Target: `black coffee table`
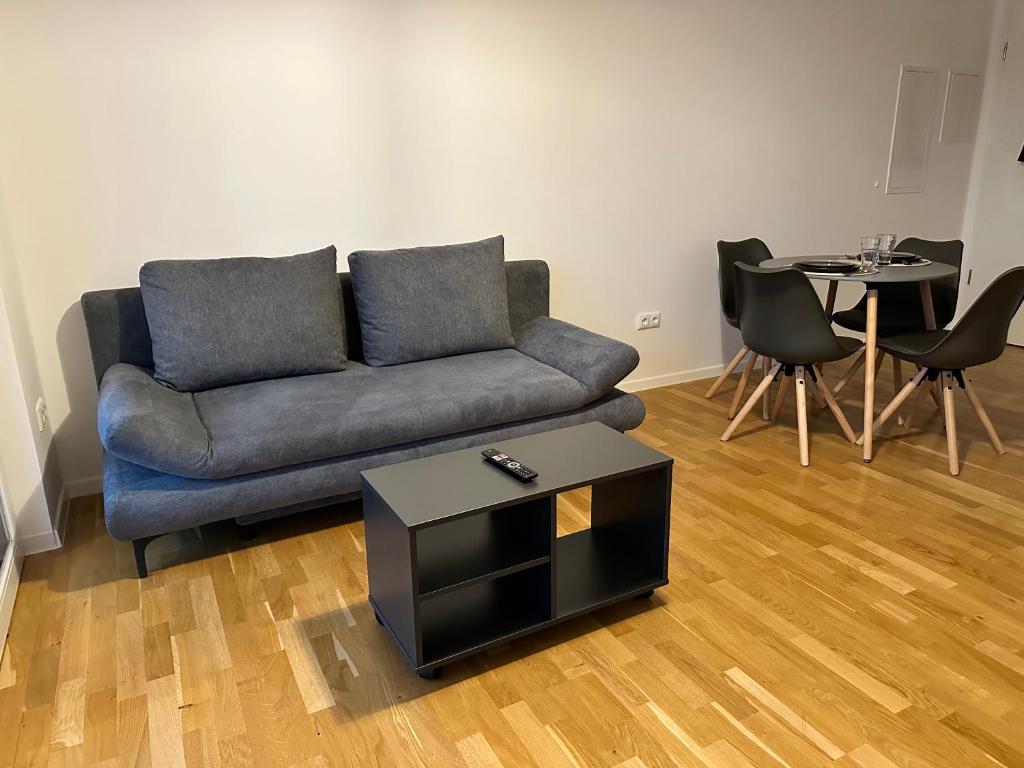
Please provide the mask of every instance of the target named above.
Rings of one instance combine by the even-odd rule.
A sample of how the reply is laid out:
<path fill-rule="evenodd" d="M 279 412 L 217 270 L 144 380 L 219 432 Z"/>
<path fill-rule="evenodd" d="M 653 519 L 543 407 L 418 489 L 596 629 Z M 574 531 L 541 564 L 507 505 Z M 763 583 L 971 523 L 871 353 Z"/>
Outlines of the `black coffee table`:
<path fill-rule="evenodd" d="M 361 473 L 370 599 L 379 622 L 386 627 L 418 675 L 433 679 L 441 666 L 491 646 L 631 597 L 646 596 L 667 582 L 672 459 L 603 425 L 590 423 L 370 470 Z M 556 537 L 556 494 L 592 485 L 591 528 L 563 537 Z M 539 472 L 539 478 L 526 485 L 483 462 L 480 449 L 494 446 Z"/>

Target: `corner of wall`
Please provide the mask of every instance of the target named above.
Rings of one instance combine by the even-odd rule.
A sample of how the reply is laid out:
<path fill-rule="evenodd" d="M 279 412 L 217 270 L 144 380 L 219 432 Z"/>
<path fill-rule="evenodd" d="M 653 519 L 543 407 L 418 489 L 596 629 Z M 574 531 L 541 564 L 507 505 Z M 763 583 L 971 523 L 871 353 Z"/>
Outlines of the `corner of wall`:
<path fill-rule="evenodd" d="M 0 422 L 0 483 L 5 504 L 15 531 L 15 538 L 24 553 L 29 554 L 58 546 L 54 524 L 60 514 L 61 473 L 56 462 L 52 434 L 47 430 L 41 433 L 36 430 L 32 412 L 35 398 L 42 390 L 17 268 L 13 256 L 13 247 L 1 196 L 0 198 L 0 289 Z"/>

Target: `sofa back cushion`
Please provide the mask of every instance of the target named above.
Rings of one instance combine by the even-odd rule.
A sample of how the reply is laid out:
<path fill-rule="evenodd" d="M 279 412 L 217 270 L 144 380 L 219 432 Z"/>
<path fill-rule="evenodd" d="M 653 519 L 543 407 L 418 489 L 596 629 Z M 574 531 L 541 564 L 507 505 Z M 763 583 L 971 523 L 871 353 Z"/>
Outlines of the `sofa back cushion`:
<path fill-rule="evenodd" d="M 368 365 L 381 366 L 510 347 L 515 343 L 511 332 L 502 235 L 473 243 L 381 251 L 356 251 L 348 257 L 361 332 L 363 358 Z"/>
<path fill-rule="evenodd" d="M 151 339 L 155 378 L 179 391 L 198 391 L 247 381 L 342 370 L 344 363 L 340 293 L 336 270 L 336 249 L 332 246 L 315 252 L 280 258 L 247 257 L 206 260 L 166 260 L 145 263 L 140 271 L 141 290 Z"/>
<path fill-rule="evenodd" d="M 82 296 L 81 303 L 89 344 L 95 382 L 99 384 L 109 367 L 120 362 L 153 369 L 152 344 L 141 292 L 138 287 L 86 291 Z M 505 261 L 510 321 L 513 332 L 537 316 L 547 316 L 549 309 L 549 272 L 546 262 L 538 260 Z M 337 275 L 341 293 L 344 354 L 347 360 L 362 360 L 362 347 L 351 276 L 347 271 Z M 85 371 L 75 368 L 74 376 L 83 376 Z"/>

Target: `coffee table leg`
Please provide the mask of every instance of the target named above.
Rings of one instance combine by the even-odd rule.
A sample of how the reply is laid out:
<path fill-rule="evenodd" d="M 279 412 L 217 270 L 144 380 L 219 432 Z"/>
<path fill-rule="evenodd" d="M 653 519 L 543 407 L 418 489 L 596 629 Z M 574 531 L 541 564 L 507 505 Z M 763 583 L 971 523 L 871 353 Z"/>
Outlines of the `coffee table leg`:
<path fill-rule="evenodd" d="M 440 672 L 440 668 L 435 667 L 431 669 L 427 670 L 420 671 L 417 673 L 420 678 L 427 680 L 437 680 L 439 676 Z"/>
<path fill-rule="evenodd" d="M 874 401 L 875 367 L 877 336 L 877 316 L 878 294 L 877 288 L 868 288 L 866 292 L 866 325 L 864 379 L 864 406 L 863 459 L 865 463 L 870 463 L 872 459 L 872 436 Z"/>

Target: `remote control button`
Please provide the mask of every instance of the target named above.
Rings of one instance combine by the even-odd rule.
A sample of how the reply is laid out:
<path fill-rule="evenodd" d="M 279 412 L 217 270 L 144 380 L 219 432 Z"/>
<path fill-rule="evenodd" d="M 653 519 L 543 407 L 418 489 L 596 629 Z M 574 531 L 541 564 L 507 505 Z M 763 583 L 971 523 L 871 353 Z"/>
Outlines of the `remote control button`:
<path fill-rule="evenodd" d="M 509 461 L 506 466 L 510 468 L 518 468 L 521 466 L 519 462 L 513 461 Z"/>

